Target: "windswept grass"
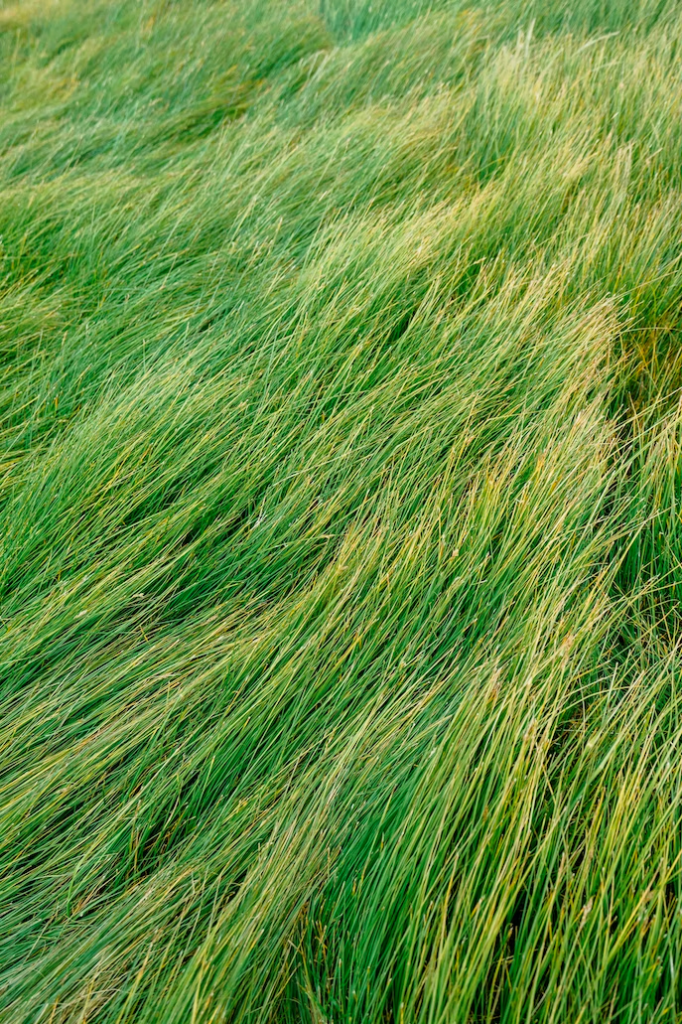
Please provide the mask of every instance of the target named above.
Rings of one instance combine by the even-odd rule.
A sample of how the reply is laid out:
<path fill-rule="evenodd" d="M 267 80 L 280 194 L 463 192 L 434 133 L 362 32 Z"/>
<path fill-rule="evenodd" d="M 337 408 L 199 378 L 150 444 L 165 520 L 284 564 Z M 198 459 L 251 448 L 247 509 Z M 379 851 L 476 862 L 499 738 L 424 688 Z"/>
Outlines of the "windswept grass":
<path fill-rule="evenodd" d="M 29 0 L 0 6 L 0 1016 L 10 1024 L 413 1024 L 663 1024 L 682 1019 L 682 353 L 682 8 L 672 0 L 287 0 Z"/>

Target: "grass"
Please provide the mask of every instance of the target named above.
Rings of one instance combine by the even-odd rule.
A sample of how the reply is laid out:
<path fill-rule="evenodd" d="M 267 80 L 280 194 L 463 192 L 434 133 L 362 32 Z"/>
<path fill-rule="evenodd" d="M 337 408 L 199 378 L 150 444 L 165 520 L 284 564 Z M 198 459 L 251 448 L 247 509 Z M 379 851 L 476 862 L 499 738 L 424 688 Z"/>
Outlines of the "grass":
<path fill-rule="evenodd" d="M 283 1024 L 659 1024 L 682 1019 L 682 349 L 682 77 L 682 8 L 672 0 L 287 0 L 28 0 L 0 9 L 0 1020 L 15 1024 L 205 1024 L 226 1021 Z"/>

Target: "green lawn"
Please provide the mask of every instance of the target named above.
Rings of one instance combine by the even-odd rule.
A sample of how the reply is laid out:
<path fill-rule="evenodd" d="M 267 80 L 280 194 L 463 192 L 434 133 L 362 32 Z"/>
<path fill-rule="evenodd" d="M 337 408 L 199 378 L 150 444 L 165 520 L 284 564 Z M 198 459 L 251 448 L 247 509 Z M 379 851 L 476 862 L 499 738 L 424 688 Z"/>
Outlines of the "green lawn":
<path fill-rule="evenodd" d="M 19 1024 L 674 1024 L 682 1009 L 682 3 L 665 0 L 28 0 L 0 8 L 0 1021 Z"/>

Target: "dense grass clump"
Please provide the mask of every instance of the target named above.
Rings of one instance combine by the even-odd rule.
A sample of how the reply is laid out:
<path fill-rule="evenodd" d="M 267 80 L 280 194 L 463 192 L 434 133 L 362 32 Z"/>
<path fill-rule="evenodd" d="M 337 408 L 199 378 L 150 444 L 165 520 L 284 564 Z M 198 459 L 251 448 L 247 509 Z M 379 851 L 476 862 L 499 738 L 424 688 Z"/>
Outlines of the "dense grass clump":
<path fill-rule="evenodd" d="M 682 80 L 682 6 L 670 0 L 27 0 L 0 4 L 0 1017 L 7 1024 L 414 1024 L 659 1024 L 682 1019 Z"/>

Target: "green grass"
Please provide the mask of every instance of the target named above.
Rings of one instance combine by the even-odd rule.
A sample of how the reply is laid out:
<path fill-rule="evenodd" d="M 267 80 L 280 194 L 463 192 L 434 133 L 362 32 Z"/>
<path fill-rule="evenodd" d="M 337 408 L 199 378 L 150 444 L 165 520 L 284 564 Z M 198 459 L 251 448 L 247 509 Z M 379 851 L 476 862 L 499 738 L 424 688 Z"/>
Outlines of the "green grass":
<path fill-rule="evenodd" d="M 8 1024 L 605 1024 L 666 1024 L 682 1017 L 682 7 L 673 0 L 73 0 L 28 0 L 0 6 L 0 1016 Z"/>

